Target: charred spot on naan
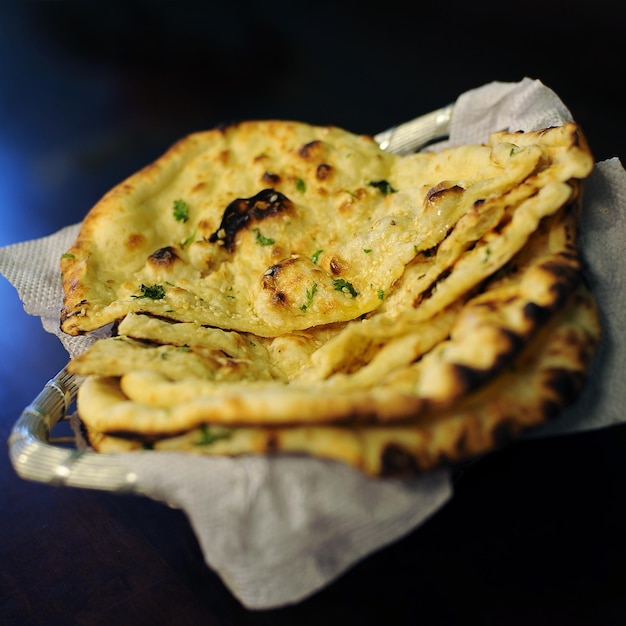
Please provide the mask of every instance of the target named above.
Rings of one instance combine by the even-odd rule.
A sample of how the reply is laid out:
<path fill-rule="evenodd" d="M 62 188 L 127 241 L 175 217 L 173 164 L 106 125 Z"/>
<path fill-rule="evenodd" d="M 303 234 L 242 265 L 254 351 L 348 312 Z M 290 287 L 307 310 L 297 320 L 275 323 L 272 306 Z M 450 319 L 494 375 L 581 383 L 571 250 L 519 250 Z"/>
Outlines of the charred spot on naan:
<path fill-rule="evenodd" d="M 176 262 L 180 262 L 180 258 L 172 246 L 167 246 L 157 250 L 148 257 L 148 263 L 156 268 L 162 268 L 167 270 L 171 270 Z"/>
<path fill-rule="evenodd" d="M 209 242 L 221 245 L 230 252 L 234 252 L 236 236 L 239 231 L 245 228 L 249 228 L 250 224 L 260 221 L 281 213 L 293 212 L 294 203 L 281 193 L 270 188 L 261 191 L 251 198 L 237 199 L 232 201 L 225 209 L 218 229 L 208 237 Z"/>
<path fill-rule="evenodd" d="M 420 465 L 419 458 L 410 450 L 402 446 L 395 442 L 385 445 L 380 456 L 380 469 L 379 474 L 383 477 L 397 477 L 414 475 L 425 471 L 427 468 Z"/>

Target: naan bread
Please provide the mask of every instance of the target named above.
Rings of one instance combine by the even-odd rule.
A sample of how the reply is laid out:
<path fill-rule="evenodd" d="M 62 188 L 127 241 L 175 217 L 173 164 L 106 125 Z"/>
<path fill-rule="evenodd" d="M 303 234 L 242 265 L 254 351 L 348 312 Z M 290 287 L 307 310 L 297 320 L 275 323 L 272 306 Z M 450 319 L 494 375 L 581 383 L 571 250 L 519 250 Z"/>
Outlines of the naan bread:
<path fill-rule="evenodd" d="M 451 288 L 439 289 L 421 308 L 427 318 L 499 267 L 521 247 L 539 219 L 558 210 L 572 195 L 569 179 L 586 177 L 594 164 L 574 124 L 533 134 L 522 142 L 515 134 L 495 134 L 488 145 L 470 145 L 435 153 L 400 156 L 382 151 L 372 139 L 332 127 L 316 127 L 301 123 L 270 121 L 243 123 L 186 137 L 157 161 L 113 189 L 86 215 L 77 240 L 61 261 L 65 297 L 61 329 L 72 335 L 94 330 L 136 312 L 268 337 L 354 319 L 377 310 L 390 296 L 408 264 L 451 237 L 453 242 L 425 263 L 430 272 L 408 290 L 415 303 L 437 284 L 459 254 L 468 257 L 469 268 L 450 274 Z M 498 247 L 482 236 L 500 225 L 510 232 Z M 483 260 L 490 248 L 488 263 L 474 263 L 475 256 Z M 520 219 L 513 211 L 520 204 Z"/>
<path fill-rule="evenodd" d="M 330 338 L 316 349 L 317 341 L 301 334 L 289 336 L 290 343 L 283 351 L 272 348 L 275 341 L 284 345 L 286 338 L 269 339 L 182 323 L 177 324 L 131 313 L 117 328 L 122 335 L 98 341 L 69 365 L 70 372 L 84 376 L 92 375 L 121 378 L 121 386 L 130 400 L 160 408 L 139 423 L 137 406 L 125 405 L 113 411 L 103 411 L 96 427 L 103 432 L 127 427 L 137 432 L 170 433 L 194 427 L 206 420 L 216 423 L 258 424 L 315 423 L 355 420 L 404 420 L 453 402 L 482 385 L 510 363 L 554 310 L 561 306 L 580 279 L 580 262 L 575 248 L 576 212 L 570 205 L 546 221 L 535 231 L 527 247 L 476 295 L 450 311 L 444 311 L 434 323 L 413 319 L 417 311 L 410 306 L 405 315 L 399 315 L 391 335 L 376 335 L 381 326 L 375 317 L 330 331 Z M 85 418 L 92 422 L 96 419 L 88 400 L 78 399 Z M 297 367 L 285 367 L 283 352 L 290 354 Z M 375 342 L 374 349 L 369 342 L 356 351 L 358 337 Z M 367 394 L 372 390 L 382 399 L 378 402 Z M 90 381 L 83 394 L 91 395 Z M 388 399 L 389 393 L 403 400 Z"/>
<path fill-rule="evenodd" d="M 68 371 L 86 378 L 78 392 L 78 413 L 92 446 L 103 453 L 150 446 L 216 454 L 302 452 L 344 461 L 373 475 L 431 468 L 479 454 L 499 444 L 503 430 L 511 436 L 546 420 L 576 397 L 601 333 L 593 298 L 584 286 L 577 240 L 583 181 L 593 169 L 593 159 L 579 127 L 572 123 L 531 133 L 493 133 L 487 143 L 401 157 L 381 150 L 370 138 L 333 127 L 317 127 L 295 122 L 246 122 L 186 137 L 157 161 L 113 189 L 87 214 L 76 242 L 61 261 L 65 301 L 60 322 L 65 332 L 76 335 L 112 325 L 112 336 L 98 341 L 68 364 Z"/>
<path fill-rule="evenodd" d="M 347 463 L 371 475 L 403 475 L 434 468 L 443 463 L 457 462 L 501 446 L 515 436 L 554 417 L 574 400 L 582 387 L 600 332 L 597 309 L 589 291 L 581 286 L 549 320 L 513 363 L 479 391 L 467 397 L 455 407 L 430 413 L 418 420 L 398 426 L 380 425 L 322 425 L 286 427 L 230 427 L 204 423 L 179 435 L 167 438 L 111 435 L 97 431 L 87 423 L 85 433 L 90 444 L 99 452 L 110 453 L 144 449 L 184 451 L 197 454 L 232 455 L 286 452 L 310 454 Z M 119 386 L 119 378 L 93 378 L 89 396 L 106 413 L 115 412 L 120 405 L 128 402 Z"/>

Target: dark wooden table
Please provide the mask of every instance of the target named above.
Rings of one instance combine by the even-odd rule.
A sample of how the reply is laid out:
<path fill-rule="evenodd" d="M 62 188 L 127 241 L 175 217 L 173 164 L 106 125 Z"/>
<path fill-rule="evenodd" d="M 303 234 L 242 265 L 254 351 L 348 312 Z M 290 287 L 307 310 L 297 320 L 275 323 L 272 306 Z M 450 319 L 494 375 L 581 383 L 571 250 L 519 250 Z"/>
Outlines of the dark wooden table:
<path fill-rule="evenodd" d="M 374 132 L 452 101 L 461 92 L 493 80 L 518 81 L 525 75 L 542 80 L 563 98 L 585 130 L 597 160 L 623 155 L 625 136 L 623 110 L 611 72 L 621 55 L 620 24 L 609 5 L 597 2 L 584 9 L 551 10 L 541 3 L 529 4 L 514 17 L 494 3 L 409 9 L 393 1 L 375 9 L 356 3 L 317 2 L 313 8 L 295 13 L 287 2 L 192 3 L 184 2 L 31 2 L 0 4 L 0 246 L 46 235 L 77 221 L 107 189 L 155 157 L 183 134 L 235 119 L 274 117 L 335 124 L 360 132 Z M 216 624 L 282 625 L 359 624 L 611 625 L 626 624 L 626 426 L 549 440 L 520 442 L 480 459 L 457 478 L 454 498 L 417 531 L 359 563 L 332 585 L 297 605 L 261 612 L 245 610 L 204 562 L 185 514 L 144 498 L 41 485 L 17 478 L 6 454 L 0 455 L 0 625 Z M 0 280 L 0 438 L 5 441 L 21 411 L 67 358 L 57 339 L 43 331 L 39 320 L 25 314 L 11 285 Z"/>

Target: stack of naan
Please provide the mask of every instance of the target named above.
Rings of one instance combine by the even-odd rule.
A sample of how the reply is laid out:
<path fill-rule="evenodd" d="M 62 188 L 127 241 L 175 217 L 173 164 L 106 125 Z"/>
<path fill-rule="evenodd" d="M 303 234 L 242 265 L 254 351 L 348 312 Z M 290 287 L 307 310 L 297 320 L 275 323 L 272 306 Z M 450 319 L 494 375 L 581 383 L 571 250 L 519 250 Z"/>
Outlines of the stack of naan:
<path fill-rule="evenodd" d="M 83 378 L 76 408 L 90 446 L 103 453 L 147 449 L 221 455 L 297 453 L 341 461 L 373 476 L 401 476 L 476 457 L 558 414 L 580 394 L 600 333 L 596 304 L 583 279 L 577 234 L 583 180 L 592 172 L 593 159 L 580 128 L 573 122 L 535 132 L 494 132 L 486 143 L 402 156 L 383 151 L 371 137 L 298 122 L 270 120 L 244 122 L 187 136 L 156 161 L 112 189 L 87 214 L 76 241 L 61 260 L 65 299 L 61 317 L 62 330 L 73 336 L 110 327 L 110 337 L 102 338 L 68 364 L 68 371 Z"/>

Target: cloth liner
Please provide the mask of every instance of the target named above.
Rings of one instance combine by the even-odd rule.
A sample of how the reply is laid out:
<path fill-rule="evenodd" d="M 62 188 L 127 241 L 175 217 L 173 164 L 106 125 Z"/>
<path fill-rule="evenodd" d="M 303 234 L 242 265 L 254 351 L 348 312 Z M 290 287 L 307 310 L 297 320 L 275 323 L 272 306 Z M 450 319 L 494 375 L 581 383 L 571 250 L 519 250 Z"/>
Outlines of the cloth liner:
<path fill-rule="evenodd" d="M 205 560 L 243 605 L 251 609 L 269 609 L 298 602 L 331 583 L 361 559 L 417 529 L 453 496 L 450 470 L 442 469 L 409 480 L 371 479 L 344 465 L 323 460 L 286 455 L 280 457 L 206 458 L 174 453 L 148 451 L 116 455 L 136 476 L 141 494 L 183 510 L 198 538 Z M 580 242 L 589 284 L 600 305 L 603 328 L 602 341 L 591 368 L 590 379 L 578 402 L 553 422 L 534 430 L 528 437 L 551 436 L 600 428 L 624 422 L 626 354 L 621 313 L 626 307 L 626 275 L 622 262 L 626 228 L 626 172 L 617 157 L 598 163 L 585 186 Z M 485 142 L 490 131 L 535 130 L 560 124 L 573 118 L 556 94 L 539 80 L 526 78 L 516 83 L 493 82 L 459 95 L 454 107 L 449 138 L 427 149 L 436 150 L 449 146 Z M 59 312 L 63 301 L 58 258 L 74 241 L 80 225 L 74 224 L 43 238 L 0 248 L 0 272 L 16 288 L 27 314 L 40 317 L 45 330 L 57 336 L 71 357 L 86 349 L 98 336 L 106 335 L 107 328 L 92 337 L 68 337 L 59 330 Z"/>

